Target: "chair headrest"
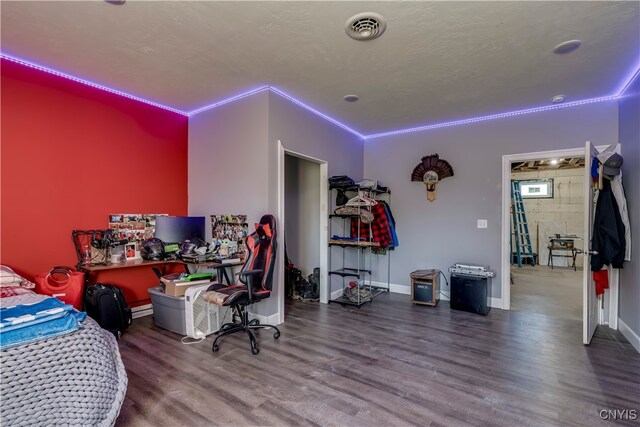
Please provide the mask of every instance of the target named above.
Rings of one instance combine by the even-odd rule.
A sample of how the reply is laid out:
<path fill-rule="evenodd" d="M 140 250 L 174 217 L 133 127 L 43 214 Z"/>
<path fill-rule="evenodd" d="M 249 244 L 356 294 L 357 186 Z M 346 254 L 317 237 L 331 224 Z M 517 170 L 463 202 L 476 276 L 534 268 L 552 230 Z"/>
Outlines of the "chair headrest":
<path fill-rule="evenodd" d="M 271 238 L 272 236 L 272 232 L 271 228 L 269 224 L 255 224 L 256 232 L 257 233 L 259 237 L 264 237 Z"/>
<path fill-rule="evenodd" d="M 265 216 L 264 214 L 260 220 L 259 224 L 264 225 L 268 225 L 270 230 L 271 230 L 272 235 L 276 228 L 276 220 L 274 216 L 270 214 L 266 214 Z"/>

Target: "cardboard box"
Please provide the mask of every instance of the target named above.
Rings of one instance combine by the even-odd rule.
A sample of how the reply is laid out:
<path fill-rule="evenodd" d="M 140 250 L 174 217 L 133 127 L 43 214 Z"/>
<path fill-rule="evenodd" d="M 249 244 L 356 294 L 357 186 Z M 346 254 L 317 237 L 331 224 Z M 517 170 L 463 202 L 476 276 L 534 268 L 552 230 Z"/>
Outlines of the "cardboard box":
<path fill-rule="evenodd" d="M 184 296 L 187 289 L 193 286 L 206 284 L 211 282 L 208 280 L 184 281 L 172 280 L 166 276 L 161 278 L 161 282 L 165 284 L 165 294 L 169 296 L 177 297 Z"/>

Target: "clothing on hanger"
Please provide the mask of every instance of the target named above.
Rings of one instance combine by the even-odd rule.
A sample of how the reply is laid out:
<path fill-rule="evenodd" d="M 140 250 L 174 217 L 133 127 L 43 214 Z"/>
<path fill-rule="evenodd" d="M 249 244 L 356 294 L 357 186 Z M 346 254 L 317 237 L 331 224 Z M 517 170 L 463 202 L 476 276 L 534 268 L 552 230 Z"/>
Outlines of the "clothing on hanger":
<path fill-rule="evenodd" d="M 370 208 L 374 216 L 374 220 L 369 224 L 364 224 L 359 219 L 353 218 L 351 224 L 351 237 L 358 237 L 358 228 L 359 228 L 360 233 L 359 237 L 365 240 L 369 240 L 370 236 L 374 242 L 378 242 L 381 248 L 387 248 L 393 241 L 390 229 L 389 220 L 386 214 L 384 207 L 380 202 Z M 371 228 L 371 237 L 369 232 Z"/>
<path fill-rule="evenodd" d="M 599 254 L 591 256 L 591 271 L 598 271 L 602 269 L 604 265 L 610 265 L 614 268 L 622 268 L 625 256 L 625 250 L 626 246 L 625 237 L 625 227 L 621 217 L 620 212 L 611 188 L 611 182 L 607 179 L 603 179 L 603 186 L 598 195 L 595 212 L 592 236 L 591 249 Z"/>
<path fill-rule="evenodd" d="M 377 204 L 376 200 L 363 194 L 363 192 L 359 191 L 357 196 L 354 197 L 348 201 L 345 205 L 348 206 L 364 206 L 369 207 L 373 206 Z"/>
<path fill-rule="evenodd" d="M 396 231 L 396 225 L 395 220 L 391 211 L 389 204 L 385 201 L 380 201 L 385 209 L 385 212 L 387 216 L 390 228 L 391 235 L 392 239 L 392 243 L 390 246 L 392 249 L 398 246 L 399 244 Z"/>

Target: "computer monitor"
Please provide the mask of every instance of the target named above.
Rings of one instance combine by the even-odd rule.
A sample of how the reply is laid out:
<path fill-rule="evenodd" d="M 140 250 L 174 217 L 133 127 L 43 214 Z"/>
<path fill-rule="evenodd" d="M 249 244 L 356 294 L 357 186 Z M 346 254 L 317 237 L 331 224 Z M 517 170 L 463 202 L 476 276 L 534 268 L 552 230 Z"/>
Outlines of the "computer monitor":
<path fill-rule="evenodd" d="M 155 231 L 155 237 L 160 239 L 166 244 L 177 244 L 181 243 L 185 240 L 190 240 L 195 238 L 199 238 L 205 241 L 205 217 L 187 216 L 189 217 L 171 216 L 160 216 L 156 218 Z"/>

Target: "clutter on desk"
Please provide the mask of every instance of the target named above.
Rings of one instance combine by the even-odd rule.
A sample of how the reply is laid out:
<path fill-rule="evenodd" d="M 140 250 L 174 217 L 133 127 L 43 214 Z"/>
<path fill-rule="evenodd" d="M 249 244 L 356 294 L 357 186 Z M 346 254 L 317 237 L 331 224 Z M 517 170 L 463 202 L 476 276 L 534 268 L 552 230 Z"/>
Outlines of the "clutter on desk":
<path fill-rule="evenodd" d="M 160 214 L 110 214 L 108 227 L 116 237 L 126 245 L 124 253 L 125 259 L 137 259 L 141 258 L 140 250 L 143 242 L 146 240 L 154 237 L 155 231 L 156 218 L 169 215 L 162 213 Z"/>

